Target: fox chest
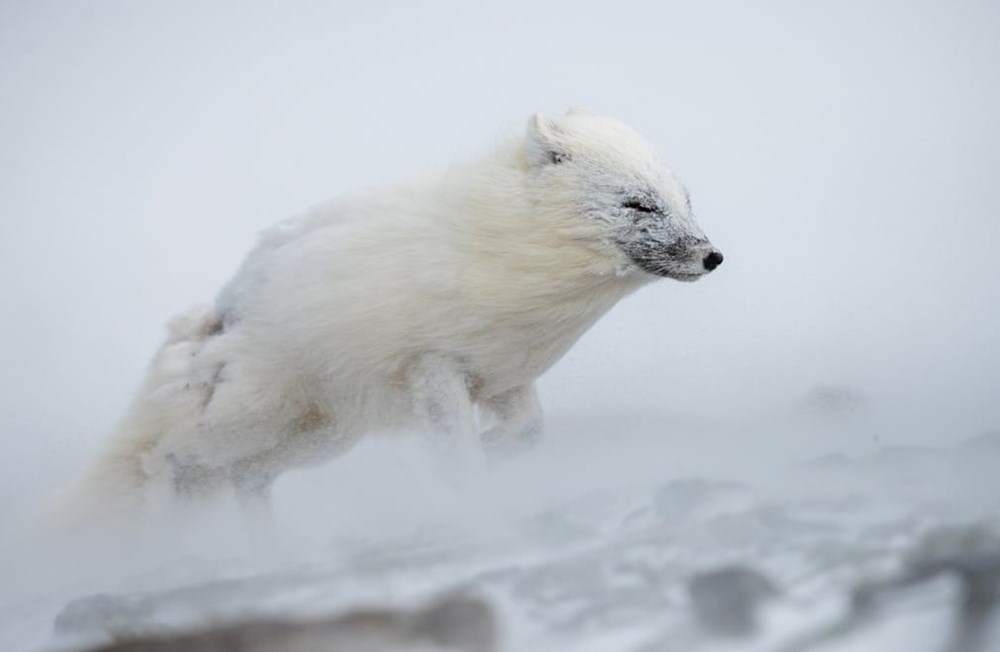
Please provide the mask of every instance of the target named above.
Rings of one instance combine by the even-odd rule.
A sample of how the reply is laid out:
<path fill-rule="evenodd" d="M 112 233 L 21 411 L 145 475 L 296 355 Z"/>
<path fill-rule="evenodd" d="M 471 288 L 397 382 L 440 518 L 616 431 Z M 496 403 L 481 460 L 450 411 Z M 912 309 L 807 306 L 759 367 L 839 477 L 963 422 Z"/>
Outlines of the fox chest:
<path fill-rule="evenodd" d="M 459 356 L 467 368 L 473 393 L 488 397 L 535 380 L 559 361 L 580 338 L 614 303 L 607 302 L 571 311 L 548 315 L 549 319 L 497 319 L 486 321 L 471 340 L 466 342 Z"/>

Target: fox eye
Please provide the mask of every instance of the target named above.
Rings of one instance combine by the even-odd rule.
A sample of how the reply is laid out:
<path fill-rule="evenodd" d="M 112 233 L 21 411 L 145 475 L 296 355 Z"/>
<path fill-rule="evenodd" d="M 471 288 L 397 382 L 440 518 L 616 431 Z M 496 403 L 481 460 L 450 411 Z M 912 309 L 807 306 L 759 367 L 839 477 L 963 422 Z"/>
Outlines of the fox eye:
<path fill-rule="evenodd" d="M 629 200 L 622 204 L 623 208 L 636 211 L 642 213 L 654 213 L 658 212 L 654 206 L 639 200 Z"/>

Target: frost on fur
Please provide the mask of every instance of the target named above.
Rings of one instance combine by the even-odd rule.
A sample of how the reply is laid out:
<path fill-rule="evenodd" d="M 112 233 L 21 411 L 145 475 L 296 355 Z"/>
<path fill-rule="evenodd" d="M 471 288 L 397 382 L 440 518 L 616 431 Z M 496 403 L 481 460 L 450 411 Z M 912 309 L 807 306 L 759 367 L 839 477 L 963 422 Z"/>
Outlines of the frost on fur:
<path fill-rule="evenodd" d="M 265 503 L 272 480 L 285 469 L 327 460 L 372 431 L 404 429 L 427 432 L 453 454 L 475 458 L 482 444 L 490 451 L 512 451 L 529 445 L 541 435 L 541 415 L 534 384 L 617 300 L 658 277 L 694 281 L 723 261 L 695 221 L 688 192 L 640 134 L 617 120 L 577 109 L 561 117 L 535 114 L 524 130 L 481 157 L 414 179 L 332 200 L 268 230 L 212 306 L 197 307 L 170 322 L 167 340 L 154 358 L 143 385 L 105 453 L 84 482 L 82 495 L 97 503 L 119 500 L 135 506 L 153 484 L 193 498 L 230 483 L 246 503 Z"/>

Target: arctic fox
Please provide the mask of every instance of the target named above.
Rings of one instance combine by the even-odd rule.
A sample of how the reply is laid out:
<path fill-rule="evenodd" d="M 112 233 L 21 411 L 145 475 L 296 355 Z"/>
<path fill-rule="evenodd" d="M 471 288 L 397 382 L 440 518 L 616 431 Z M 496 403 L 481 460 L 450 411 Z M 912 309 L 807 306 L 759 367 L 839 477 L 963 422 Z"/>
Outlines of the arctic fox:
<path fill-rule="evenodd" d="M 691 282 L 717 268 L 723 259 L 696 224 L 687 191 L 640 134 L 615 119 L 573 109 L 564 116 L 533 115 L 524 131 L 503 141 L 482 157 L 412 180 L 338 198 L 267 230 L 213 306 L 198 308 L 174 320 L 144 384 L 104 454 L 79 489 L 102 505 L 141 506 L 145 487 L 162 481 L 182 496 L 193 496 L 230 483 L 243 503 L 266 502 L 274 478 L 285 469 L 327 460 L 373 430 L 421 430 L 446 454 L 464 458 L 525 447 L 539 437 L 543 421 L 534 383 L 616 302 L 644 284 L 662 277 Z"/>

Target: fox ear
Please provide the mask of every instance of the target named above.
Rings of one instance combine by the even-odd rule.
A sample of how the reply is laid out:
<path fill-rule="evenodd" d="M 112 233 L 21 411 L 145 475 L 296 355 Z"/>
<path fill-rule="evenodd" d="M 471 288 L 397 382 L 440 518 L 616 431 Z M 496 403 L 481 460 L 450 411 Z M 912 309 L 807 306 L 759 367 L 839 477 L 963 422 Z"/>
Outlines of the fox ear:
<path fill-rule="evenodd" d="M 578 116 L 593 116 L 597 114 L 586 107 L 578 106 L 571 106 L 567 111 L 566 115 L 569 116 L 577 115 Z"/>
<path fill-rule="evenodd" d="M 527 130 L 527 153 L 529 165 L 533 167 L 560 163 L 569 160 L 570 156 L 561 142 L 563 134 L 557 119 L 542 113 L 535 113 L 529 120 Z"/>

